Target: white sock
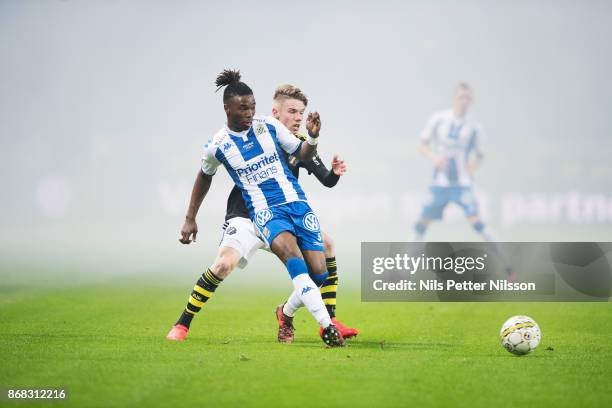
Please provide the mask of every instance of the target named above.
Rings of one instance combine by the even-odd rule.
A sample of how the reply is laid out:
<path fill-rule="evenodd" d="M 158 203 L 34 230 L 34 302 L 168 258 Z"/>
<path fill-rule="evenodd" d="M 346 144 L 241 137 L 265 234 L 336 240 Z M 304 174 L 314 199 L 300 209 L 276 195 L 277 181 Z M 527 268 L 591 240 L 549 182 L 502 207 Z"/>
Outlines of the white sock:
<path fill-rule="evenodd" d="M 309 276 L 305 272 L 294 277 L 293 282 L 295 291 L 298 295 L 301 302 L 323 328 L 328 327 L 332 322 L 321 296 L 319 289 Z"/>
<path fill-rule="evenodd" d="M 293 317 L 295 313 L 299 308 L 304 306 L 296 290 L 294 290 L 289 297 L 283 308 L 283 313 L 289 317 Z"/>

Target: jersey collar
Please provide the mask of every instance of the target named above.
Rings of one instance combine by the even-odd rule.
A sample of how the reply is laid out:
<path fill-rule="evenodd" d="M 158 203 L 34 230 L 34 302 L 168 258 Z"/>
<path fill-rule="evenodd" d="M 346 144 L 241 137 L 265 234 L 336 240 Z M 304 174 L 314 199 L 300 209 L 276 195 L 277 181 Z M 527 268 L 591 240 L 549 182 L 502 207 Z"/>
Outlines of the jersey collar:
<path fill-rule="evenodd" d="M 228 134 L 232 136 L 240 137 L 245 140 L 248 138 L 248 134 L 249 132 L 252 128 L 252 126 L 245 130 L 241 132 L 238 132 L 231 130 L 228 126 L 226 121 L 225 125 L 225 129 Z"/>

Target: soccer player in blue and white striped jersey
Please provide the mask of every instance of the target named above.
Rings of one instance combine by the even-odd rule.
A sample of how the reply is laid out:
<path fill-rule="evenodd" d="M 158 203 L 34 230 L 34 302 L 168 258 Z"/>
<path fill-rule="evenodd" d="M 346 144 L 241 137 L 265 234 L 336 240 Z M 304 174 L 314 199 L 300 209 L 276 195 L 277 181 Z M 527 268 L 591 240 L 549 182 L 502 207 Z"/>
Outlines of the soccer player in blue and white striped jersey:
<path fill-rule="evenodd" d="M 219 89 L 225 87 L 223 101 L 228 123 L 205 145 L 201 168 L 196 177 L 185 223 L 181 232 L 181 242 L 187 243 L 198 234 L 195 217 L 206 194 L 218 166 L 223 165 L 241 192 L 250 216 L 260 236 L 285 265 L 303 304 L 323 328 L 321 337 L 328 346 L 342 346 L 344 342 L 342 336 L 333 324 L 318 289 L 328 277 L 319 222 L 317 217 L 308 204 L 305 194 L 289 168 L 283 151 L 306 163 L 315 155 L 321 123 L 318 113 L 309 113 L 306 123 L 308 136 L 305 142 L 297 138 L 280 122 L 272 117 L 255 117 L 255 101 L 252 90 L 240 80 L 240 72 L 227 70 L 218 76 L 216 83 Z M 196 301 L 203 305 L 222 280 L 209 268 L 195 286 L 200 288 Z"/>
<path fill-rule="evenodd" d="M 415 241 L 422 241 L 429 223 L 433 220 L 441 219 L 444 209 L 449 203 L 453 202 L 460 206 L 474 229 L 488 241 L 492 239 L 479 215 L 477 202 L 473 190 L 473 174 L 481 165 L 483 158 L 483 151 L 482 146 L 483 132 L 480 125 L 468 116 L 468 111 L 473 101 L 473 91 L 467 83 L 461 82 L 456 88 L 454 97 L 453 108 L 433 114 L 421 134 L 420 151 L 435 164 L 430 189 L 430 200 L 424 207 L 420 218 L 415 227 Z"/>

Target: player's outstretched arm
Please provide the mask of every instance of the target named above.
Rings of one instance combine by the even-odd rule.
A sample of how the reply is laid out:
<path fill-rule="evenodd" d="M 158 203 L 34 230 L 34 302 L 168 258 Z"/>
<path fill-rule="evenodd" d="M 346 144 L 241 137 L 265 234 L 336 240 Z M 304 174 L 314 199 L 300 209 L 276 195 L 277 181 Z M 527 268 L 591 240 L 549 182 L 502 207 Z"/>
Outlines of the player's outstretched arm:
<path fill-rule="evenodd" d="M 303 164 L 309 174 L 314 174 L 317 179 L 325 186 L 330 188 L 335 186 L 339 180 L 340 177 L 345 174 L 347 168 L 345 163 L 336 153 L 333 157 L 330 170 L 325 166 L 319 156 L 317 155 L 309 162 Z"/>
<path fill-rule="evenodd" d="M 309 112 L 306 122 L 306 128 L 308 132 L 309 137 L 307 138 L 306 143 L 302 143 L 299 153 L 295 155 L 298 160 L 304 163 L 310 161 L 316 155 L 318 139 L 321 126 L 321 121 L 320 116 L 318 112 Z"/>
<path fill-rule="evenodd" d="M 202 170 L 199 170 L 195 180 L 184 224 L 181 230 L 181 236 L 178 240 L 183 244 L 190 244 L 192 239 L 195 243 L 198 230 L 196 221 L 196 217 L 202 202 L 210 187 L 212 180 L 212 176 L 204 174 Z"/>

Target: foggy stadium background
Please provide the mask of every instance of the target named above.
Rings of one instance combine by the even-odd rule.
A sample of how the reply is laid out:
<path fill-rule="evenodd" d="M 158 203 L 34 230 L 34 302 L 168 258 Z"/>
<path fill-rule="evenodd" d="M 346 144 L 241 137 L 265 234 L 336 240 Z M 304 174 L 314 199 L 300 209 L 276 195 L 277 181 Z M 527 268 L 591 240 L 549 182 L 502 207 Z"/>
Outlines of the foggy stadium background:
<path fill-rule="evenodd" d="M 1 1 L 0 8 L 0 165 L 3 190 L 0 217 L 0 276 L 5 283 L 26 281 L 34 275 L 38 283 L 94 282 L 127 278 L 189 284 L 212 261 L 220 236 L 226 198 L 232 184 L 224 169 L 220 169 L 198 215 L 199 231 L 197 245 L 181 246 L 178 238 L 203 145 L 225 122 L 220 93 L 214 93 L 214 77 L 224 68 L 240 68 L 244 81 L 254 89 L 260 115 L 270 113 L 273 89 L 284 82 L 299 85 L 310 98 L 309 110 L 319 110 L 323 123 L 319 152 L 327 165 L 336 152 L 349 164 L 348 174 L 331 191 L 303 173 L 300 180 L 324 228 L 335 238 L 341 279 L 358 284 L 360 241 L 403 241 L 411 239 L 413 225 L 426 194 L 433 166 L 417 152 L 418 136 L 431 112 L 450 107 L 453 88 L 462 79 L 475 89 L 474 117 L 484 126 L 486 157 L 475 181 L 484 217 L 502 241 L 610 241 L 612 237 L 612 118 L 612 55 L 609 51 L 611 2 L 590 0 L 587 7 L 576 1 L 462 2 L 302 2 L 296 10 L 281 1 L 245 8 L 251 2 L 39 1 Z M 272 255 L 260 253 L 249 268 L 232 276 L 233 285 L 277 282 L 289 287 L 285 270 Z M 458 209 L 448 209 L 448 220 L 433 225 L 426 237 L 430 240 L 464 241 L 479 240 Z"/>

